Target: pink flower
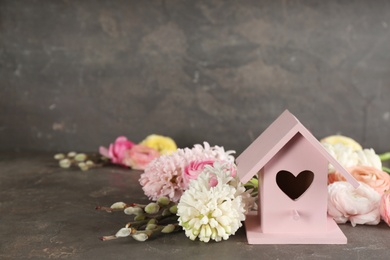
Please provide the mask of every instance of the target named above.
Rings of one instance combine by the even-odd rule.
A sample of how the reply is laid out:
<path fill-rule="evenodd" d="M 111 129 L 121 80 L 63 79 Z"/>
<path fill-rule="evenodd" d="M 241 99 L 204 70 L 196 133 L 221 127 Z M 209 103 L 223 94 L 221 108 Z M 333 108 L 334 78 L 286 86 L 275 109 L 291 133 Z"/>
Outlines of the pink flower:
<path fill-rule="evenodd" d="M 125 154 L 125 152 L 134 146 L 134 143 L 130 141 L 125 137 L 121 136 L 117 138 L 113 144 L 110 144 L 109 149 L 106 148 L 102 146 L 99 149 L 100 154 L 108 158 L 110 158 L 112 163 L 117 164 L 124 165 L 123 161 Z"/>
<path fill-rule="evenodd" d="M 160 156 L 159 152 L 156 150 L 152 148 L 148 147 L 144 145 L 133 145 L 131 149 L 126 151 L 125 152 L 124 158 L 123 160 L 123 164 L 137 170 L 144 170 L 149 163 L 156 158 Z"/>
<path fill-rule="evenodd" d="M 383 220 L 390 226 L 390 190 L 388 191 L 386 191 L 382 196 L 380 204 L 380 214 Z"/>
<path fill-rule="evenodd" d="M 234 162 L 234 158 L 231 154 L 235 151 L 225 151 L 223 147 L 215 146 L 212 147 L 206 142 L 202 145 L 197 144 L 192 148 L 177 149 L 178 150 L 169 155 L 163 155 L 153 161 L 148 165 L 143 173 L 142 173 L 139 181 L 146 196 L 153 200 L 157 200 L 160 196 L 168 196 L 172 201 L 177 202 L 187 187 L 184 181 L 183 172 L 186 167 L 191 161 L 220 160 Z"/>
<path fill-rule="evenodd" d="M 191 180 L 197 179 L 198 176 L 203 170 L 206 165 L 210 165 L 212 166 L 215 160 L 211 159 L 208 159 L 204 160 L 195 160 L 190 162 L 185 168 L 183 174 L 183 181 L 186 188 L 187 188 L 190 181 Z"/>
<path fill-rule="evenodd" d="M 142 173 L 139 181 L 145 194 L 152 200 L 156 200 L 160 197 L 165 196 L 169 197 L 172 201 L 177 202 L 180 198 L 184 190 L 184 187 L 182 174 L 182 170 L 185 166 L 185 160 L 175 152 L 170 155 L 163 155 L 149 163 L 144 172 Z"/>
<path fill-rule="evenodd" d="M 381 196 L 376 191 L 366 184 L 361 182 L 359 187 L 355 189 L 350 183 L 342 181 L 338 181 L 328 185 L 328 214 L 335 219 L 336 223 L 345 223 L 350 220 L 352 226 L 356 226 L 356 224 L 367 224 L 374 225 L 378 224 L 380 220 L 379 205 Z"/>
<path fill-rule="evenodd" d="M 375 190 L 381 195 L 386 191 L 390 189 L 390 175 L 383 171 L 373 167 L 369 166 L 356 166 L 354 167 L 347 168 L 348 172 L 357 180 L 361 182 L 365 183 L 371 187 Z M 340 173 L 336 172 L 328 175 L 328 180 L 330 184 L 336 181 L 346 181 L 344 177 Z"/>

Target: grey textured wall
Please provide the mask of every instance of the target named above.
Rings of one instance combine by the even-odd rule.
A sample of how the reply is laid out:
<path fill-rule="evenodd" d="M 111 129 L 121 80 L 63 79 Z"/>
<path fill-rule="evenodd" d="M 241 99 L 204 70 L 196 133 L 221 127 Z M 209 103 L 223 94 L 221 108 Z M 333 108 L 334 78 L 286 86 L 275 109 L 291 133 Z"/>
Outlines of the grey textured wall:
<path fill-rule="evenodd" d="M 365 146 L 375 147 L 378 152 L 390 149 L 390 2 L 354 0 L 347 1 L 189 1 L 108 1 L 26 1 L 0 0 L 0 150 L 78 150 L 95 151 L 99 145 L 111 142 L 117 136 L 123 134 L 138 142 L 149 133 L 158 133 L 172 136 L 181 147 L 206 140 L 240 152 L 255 138 L 287 107 L 319 138 L 334 133 L 342 133 L 357 139 Z"/>

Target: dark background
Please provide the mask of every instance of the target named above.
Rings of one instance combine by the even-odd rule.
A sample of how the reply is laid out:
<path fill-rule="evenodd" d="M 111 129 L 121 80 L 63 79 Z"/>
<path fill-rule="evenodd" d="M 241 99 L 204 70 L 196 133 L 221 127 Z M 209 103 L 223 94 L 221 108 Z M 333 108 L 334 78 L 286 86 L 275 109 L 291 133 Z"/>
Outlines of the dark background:
<path fill-rule="evenodd" d="M 58 1 L 26 1 L 0 0 L 0 151 L 96 151 L 99 145 L 107 145 L 121 134 L 137 142 L 152 133 L 168 135 L 175 139 L 180 147 L 205 141 L 241 152 L 285 109 L 290 109 L 317 138 L 336 133 L 352 136 L 365 147 L 374 147 L 379 153 L 390 149 L 390 2 L 354 0 L 346 1 L 148 1 Z"/>

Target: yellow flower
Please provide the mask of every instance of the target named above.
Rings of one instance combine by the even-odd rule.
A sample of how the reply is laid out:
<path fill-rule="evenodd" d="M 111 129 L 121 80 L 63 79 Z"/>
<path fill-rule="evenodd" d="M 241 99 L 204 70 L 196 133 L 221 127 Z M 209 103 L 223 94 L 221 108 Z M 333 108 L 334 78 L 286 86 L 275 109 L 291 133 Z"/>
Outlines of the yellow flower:
<path fill-rule="evenodd" d="M 354 152 L 355 151 L 359 151 L 362 150 L 362 146 L 354 140 L 352 138 L 340 135 L 333 135 L 331 136 L 326 137 L 322 139 L 321 138 L 321 143 L 328 143 L 333 145 L 339 143 L 352 148 Z"/>
<path fill-rule="evenodd" d="M 177 150 L 177 146 L 173 139 L 172 138 L 159 135 L 152 134 L 152 135 L 147 136 L 140 144 L 144 145 L 157 150 L 160 154 L 170 154 L 175 151 Z"/>

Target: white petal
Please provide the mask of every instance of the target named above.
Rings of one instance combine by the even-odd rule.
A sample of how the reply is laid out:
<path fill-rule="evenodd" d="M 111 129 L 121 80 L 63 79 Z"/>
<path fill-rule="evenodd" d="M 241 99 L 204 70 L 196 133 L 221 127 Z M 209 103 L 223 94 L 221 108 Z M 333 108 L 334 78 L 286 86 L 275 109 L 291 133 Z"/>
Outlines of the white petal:
<path fill-rule="evenodd" d="M 147 240 L 148 239 L 148 235 L 144 233 L 135 233 L 137 234 L 133 234 L 132 237 L 136 240 L 142 242 Z"/>
<path fill-rule="evenodd" d="M 126 237 L 130 235 L 131 233 L 131 228 L 123 228 L 119 230 L 115 235 L 117 237 Z"/>

